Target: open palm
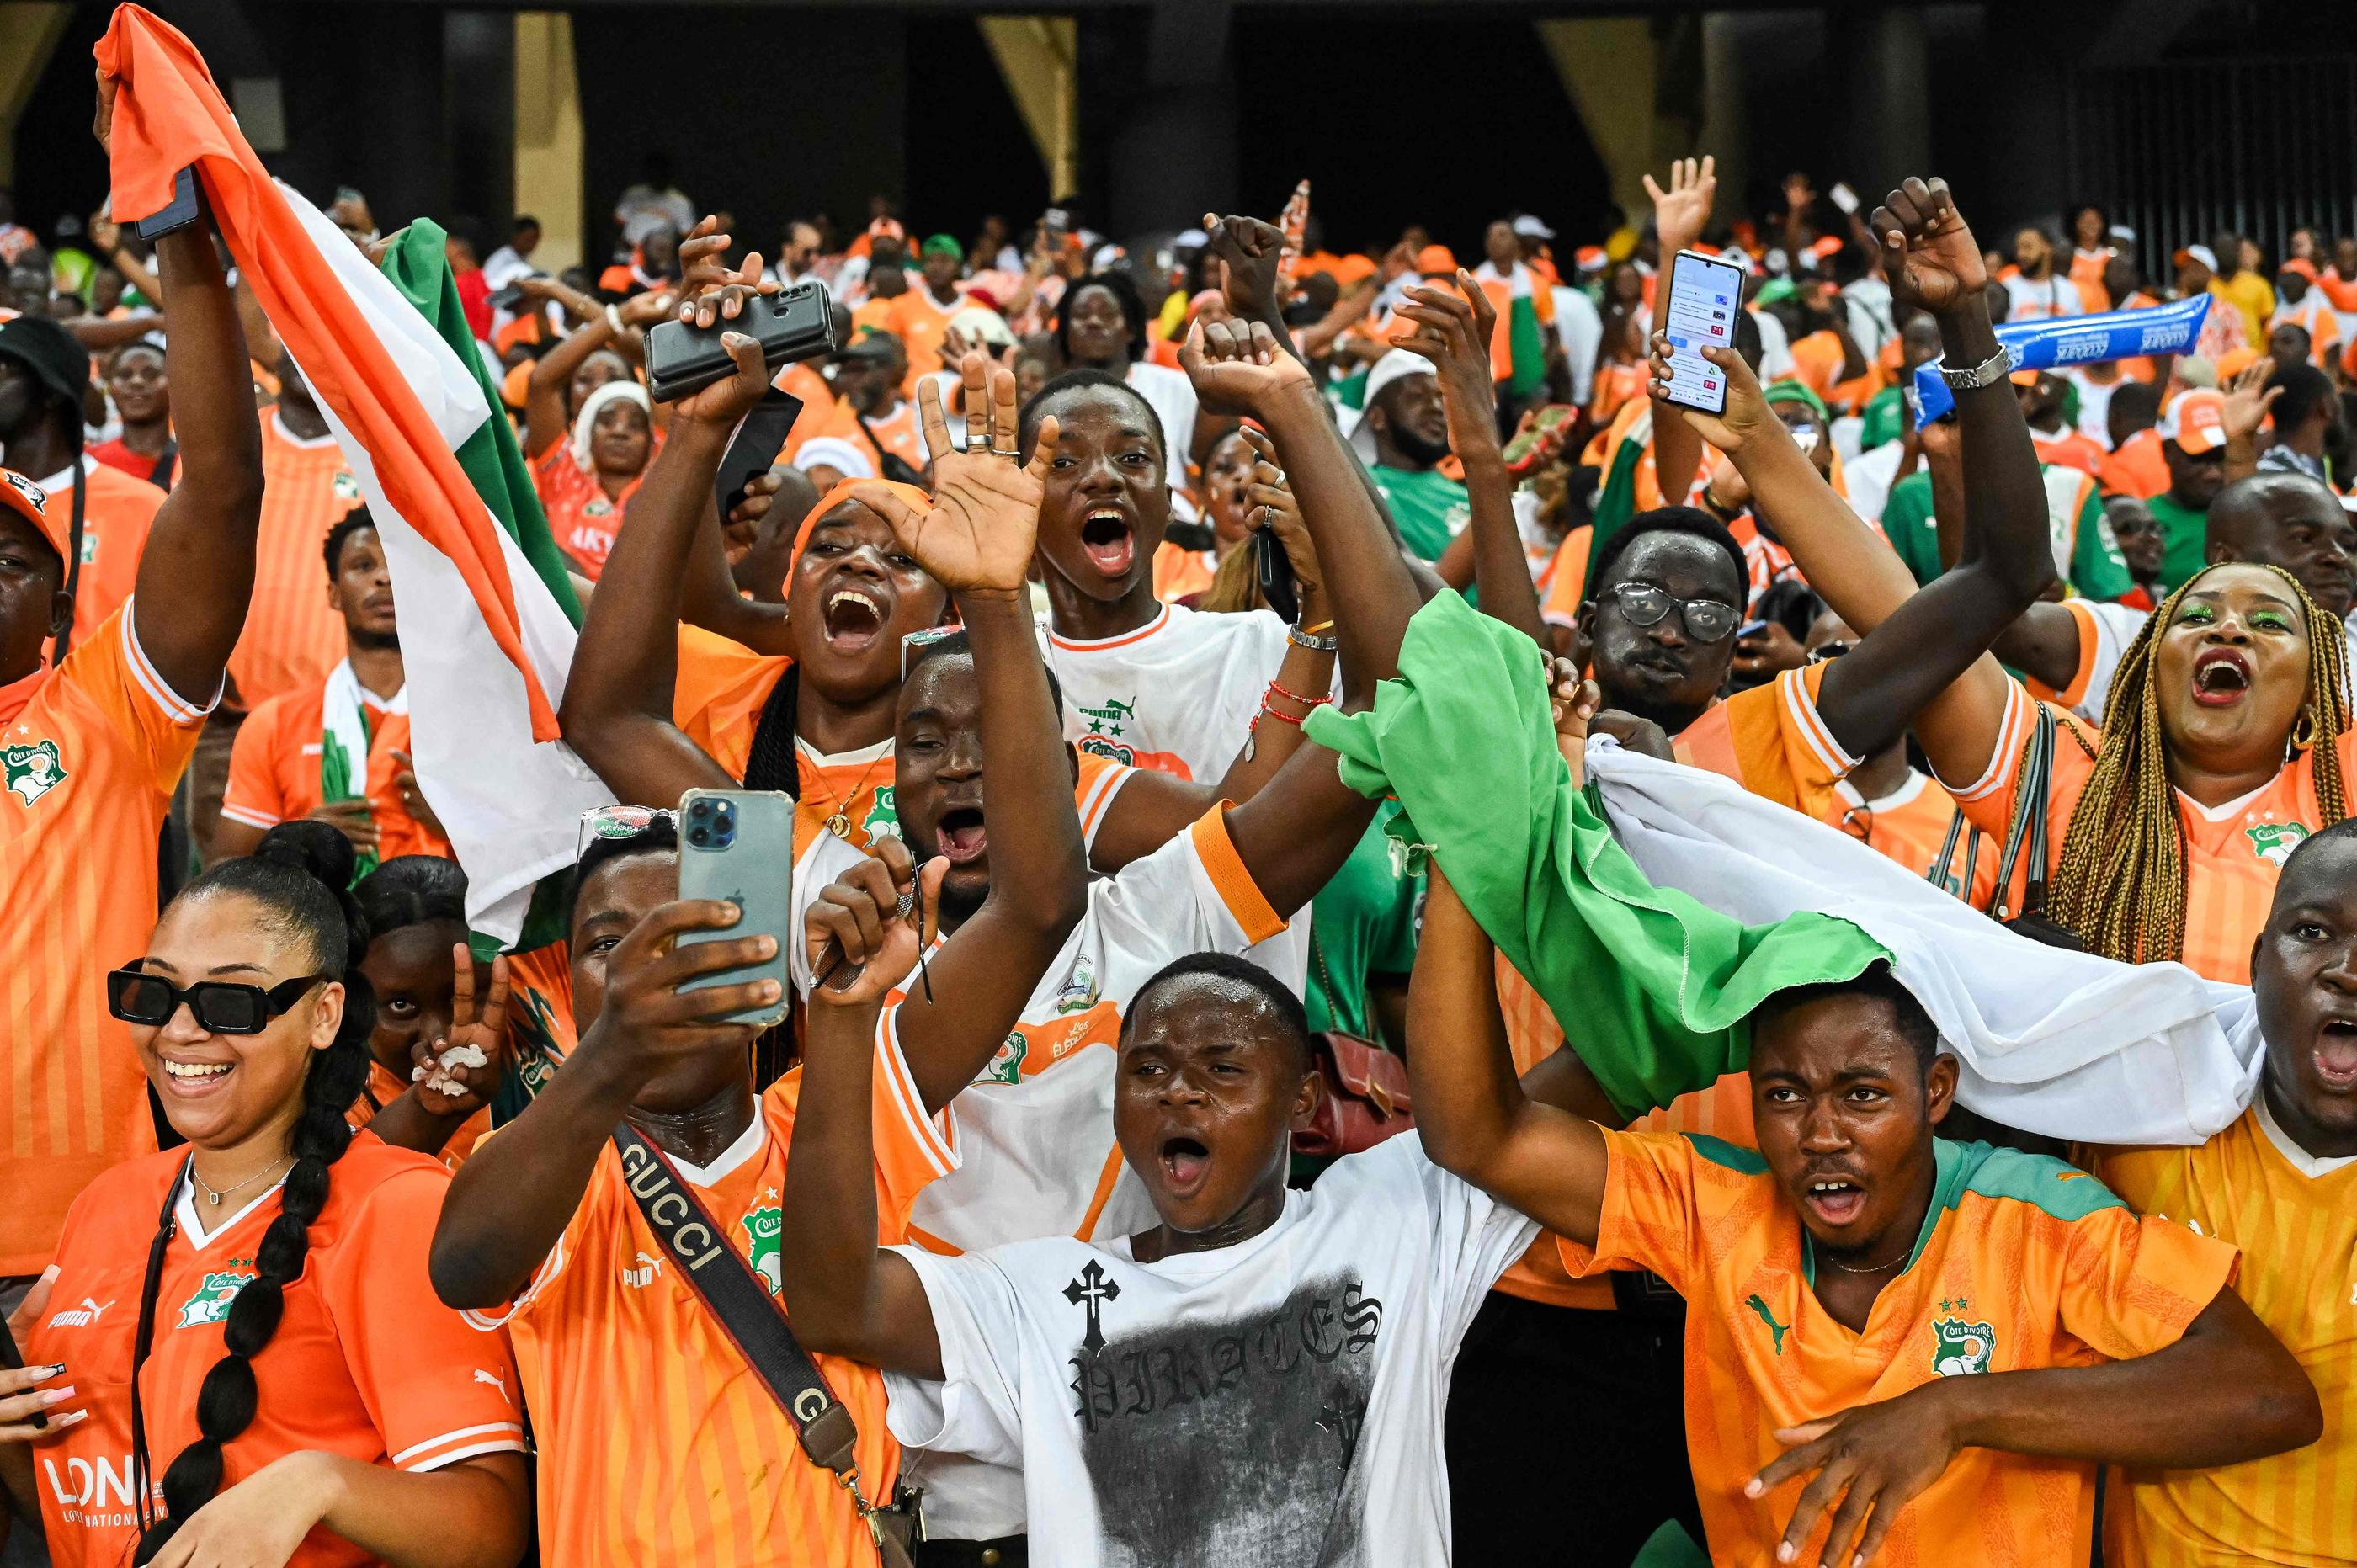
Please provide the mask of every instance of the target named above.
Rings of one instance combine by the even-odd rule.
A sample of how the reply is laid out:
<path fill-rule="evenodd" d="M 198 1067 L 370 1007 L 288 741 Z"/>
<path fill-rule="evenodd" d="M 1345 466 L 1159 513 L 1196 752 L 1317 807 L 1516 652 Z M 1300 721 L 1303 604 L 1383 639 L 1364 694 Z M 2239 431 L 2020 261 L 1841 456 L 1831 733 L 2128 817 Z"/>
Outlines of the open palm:
<path fill-rule="evenodd" d="M 1716 194 L 1715 157 L 1706 155 L 1698 161 L 1691 157 L 1672 160 L 1670 187 L 1666 191 L 1647 173 L 1643 178 L 1644 187 L 1653 204 L 1656 231 L 1660 251 L 1666 257 L 1696 242 L 1707 224 Z"/>
<path fill-rule="evenodd" d="M 889 522 L 901 543 L 925 570 L 954 593 L 967 591 L 1021 592 L 1033 554 L 1047 467 L 1057 446 L 1058 430 L 1053 417 L 1042 420 L 1033 456 L 1027 466 L 1017 461 L 1017 406 L 1014 374 L 976 353 L 967 355 L 962 366 L 969 448 L 959 452 L 951 441 L 936 383 L 929 380 L 920 388 L 920 420 L 931 458 L 932 506 L 919 511 L 888 486 L 872 483 L 856 486 L 853 494 Z"/>

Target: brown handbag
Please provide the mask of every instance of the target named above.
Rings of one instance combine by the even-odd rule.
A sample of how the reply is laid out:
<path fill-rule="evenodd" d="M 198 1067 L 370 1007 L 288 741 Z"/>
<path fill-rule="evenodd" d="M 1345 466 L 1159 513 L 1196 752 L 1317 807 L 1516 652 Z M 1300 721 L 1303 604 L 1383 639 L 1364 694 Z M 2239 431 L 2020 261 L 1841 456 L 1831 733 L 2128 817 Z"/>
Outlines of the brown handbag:
<path fill-rule="evenodd" d="M 1337 1029 L 1311 1036 L 1313 1062 L 1326 1090 L 1309 1127 L 1294 1134 L 1295 1154 L 1329 1158 L 1361 1152 L 1414 1125 L 1412 1097 L 1405 1061 L 1375 1043 Z"/>

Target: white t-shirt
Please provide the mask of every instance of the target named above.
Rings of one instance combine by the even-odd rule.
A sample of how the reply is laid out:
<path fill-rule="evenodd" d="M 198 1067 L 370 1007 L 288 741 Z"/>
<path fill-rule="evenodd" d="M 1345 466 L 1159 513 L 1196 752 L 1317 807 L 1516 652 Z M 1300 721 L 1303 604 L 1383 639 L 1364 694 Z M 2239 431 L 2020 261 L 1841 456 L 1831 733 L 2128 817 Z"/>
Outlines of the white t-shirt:
<path fill-rule="evenodd" d="M 1602 335 L 1602 322 L 1597 306 L 1584 290 L 1557 285 L 1552 289 L 1555 329 L 1566 358 L 1571 383 L 1571 403 L 1583 409 L 1589 404 L 1598 349 Z"/>
<path fill-rule="evenodd" d="M 1032 1561 L 1040 1568 L 1126 1568 L 1179 1564 L 1237 1568 L 1446 1564 L 1451 1536 L 1442 1423 L 1456 1350 L 1491 1284 L 1537 1234 L 1535 1224 L 1431 1164 L 1413 1133 L 1337 1163 L 1309 1191 L 1289 1191 L 1282 1216 L 1265 1231 L 1232 1247 L 1135 1262 L 1126 1236 L 1093 1245 L 1058 1236 L 947 1258 L 904 1247 L 932 1306 L 946 1378 L 939 1383 L 887 1374 L 892 1433 L 906 1445 L 971 1454 L 1025 1475 Z"/>
<path fill-rule="evenodd" d="M 1044 1236 L 1120 1237 L 1153 1225 L 1157 1218 L 1142 1185 L 1122 1159 L 1112 1133 L 1115 1058 L 1122 1016 L 1144 982 L 1181 956 L 1201 951 L 1241 952 L 1283 926 L 1236 859 L 1219 811 L 1156 852 L 1090 886 L 1088 907 L 1055 961 L 1042 973 L 1005 1046 L 952 1106 L 961 1169 L 927 1187 L 911 1213 L 911 1233 L 923 1242 L 968 1251 Z M 1022 1477 L 1000 1466 L 949 1456 L 910 1456 L 909 1475 L 926 1488 L 929 1530 L 939 1539 L 988 1540 L 1024 1529 Z M 809 869 L 797 889 L 796 927 L 817 892 L 861 856 L 845 842 L 825 834 L 804 857 Z M 896 1006 L 887 1011 L 879 1029 L 879 1058 L 899 1059 Z M 794 981 L 805 994 L 813 983 L 800 942 L 791 950 Z"/>
<path fill-rule="evenodd" d="M 1066 736 L 1084 751 L 1206 784 L 1220 780 L 1243 746 L 1265 693 L 1286 658 L 1287 627 L 1273 611 L 1210 613 L 1166 604 L 1145 628 L 1092 642 L 1065 639 L 1039 622 L 1045 660 L 1062 689 Z M 1287 933 L 1247 955 L 1299 992 L 1306 986 L 1309 908 L 1304 905 Z"/>
<path fill-rule="evenodd" d="M 1130 364 L 1125 379 L 1153 408 L 1161 425 L 1166 453 L 1168 481 L 1174 492 L 1183 490 L 1188 485 L 1188 462 L 1198 411 L 1198 399 L 1185 372 L 1146 361 Z"/>
<path fill-rule="evenodd" d="M 2084 314 L 2083 303 L 2077 287 L 2065 272 L 2055 271 L 2045 280 L 2030 280 L 2015 272 L 2002 280 L 2009 299 L 2007 321 L 2021 321 Z"/>
<path fill-rule="evenodd" d="M 1850 507 L 1861 519 L 1880 522 L 1904 448 L 1904 442 L 1893 439 L 1845 462 L 1843 472 Z"/>
<path fill-rule="evenodd" d="M 2076 389 L 2079 401 L 2078 431 L 2107 451 L 2113 449 L 2108 423 L 2108 411 L 2111 399 L 2119 387 L 2129 382 L 2125 375 L 2109 382 L 2099 382 L 2091 379 L 2081 370 L 2074 368 L 2064 372 Z"/>

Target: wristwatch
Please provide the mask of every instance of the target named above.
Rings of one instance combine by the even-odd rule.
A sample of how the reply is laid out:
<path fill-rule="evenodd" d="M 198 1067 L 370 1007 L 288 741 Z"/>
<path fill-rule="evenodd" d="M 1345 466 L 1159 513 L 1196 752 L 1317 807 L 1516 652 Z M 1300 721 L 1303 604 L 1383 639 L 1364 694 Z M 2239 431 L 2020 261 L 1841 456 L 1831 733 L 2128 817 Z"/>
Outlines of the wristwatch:
<path fill-rule="evenodd" d="M 2015 366 L 2011 348 L 2000 342 L 1996 353 L 1978 364 L 1964 370 L 1950 369 L 1943 362 L 1940 367 L 1940 373 L 1948 387 L 1956 392 L 1976 390 L 1993 385 L 2011 372 Z"/>

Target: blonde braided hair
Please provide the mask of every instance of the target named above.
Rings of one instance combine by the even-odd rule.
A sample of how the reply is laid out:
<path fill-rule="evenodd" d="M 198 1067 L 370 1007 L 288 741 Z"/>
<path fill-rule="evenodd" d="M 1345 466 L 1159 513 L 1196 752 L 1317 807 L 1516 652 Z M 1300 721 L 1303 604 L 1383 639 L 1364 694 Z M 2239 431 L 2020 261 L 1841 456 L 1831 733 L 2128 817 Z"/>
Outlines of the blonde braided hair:
<path fill-rule="evenodd" d="M 2183 950 L 2187 879 L 2182 821 L 2169 774 L 2156 672 L 2162 637 L 2174 623 L 2181 602 L 2201 575 L 2198 574 L 2155 609 L 2124 655 L 2106 696 L 2106 727 L 2092 775 L 2072 815 L 2049 889 L 2050 913 L 2078 934 L 2089 950 L 2130 962 L 2176 960 Z M 2309 704 L 2292 737 L 2294 748 L 2313 749 L 2316 794 L 2324 826 L 2349 815 L 2336 741 L 2349 725 L 2346 650 L 2342 625 L 2321 609 L 2287 571 L 2265 565 L 2289 586 L 2304 617 L 2309 645 Z"/>

